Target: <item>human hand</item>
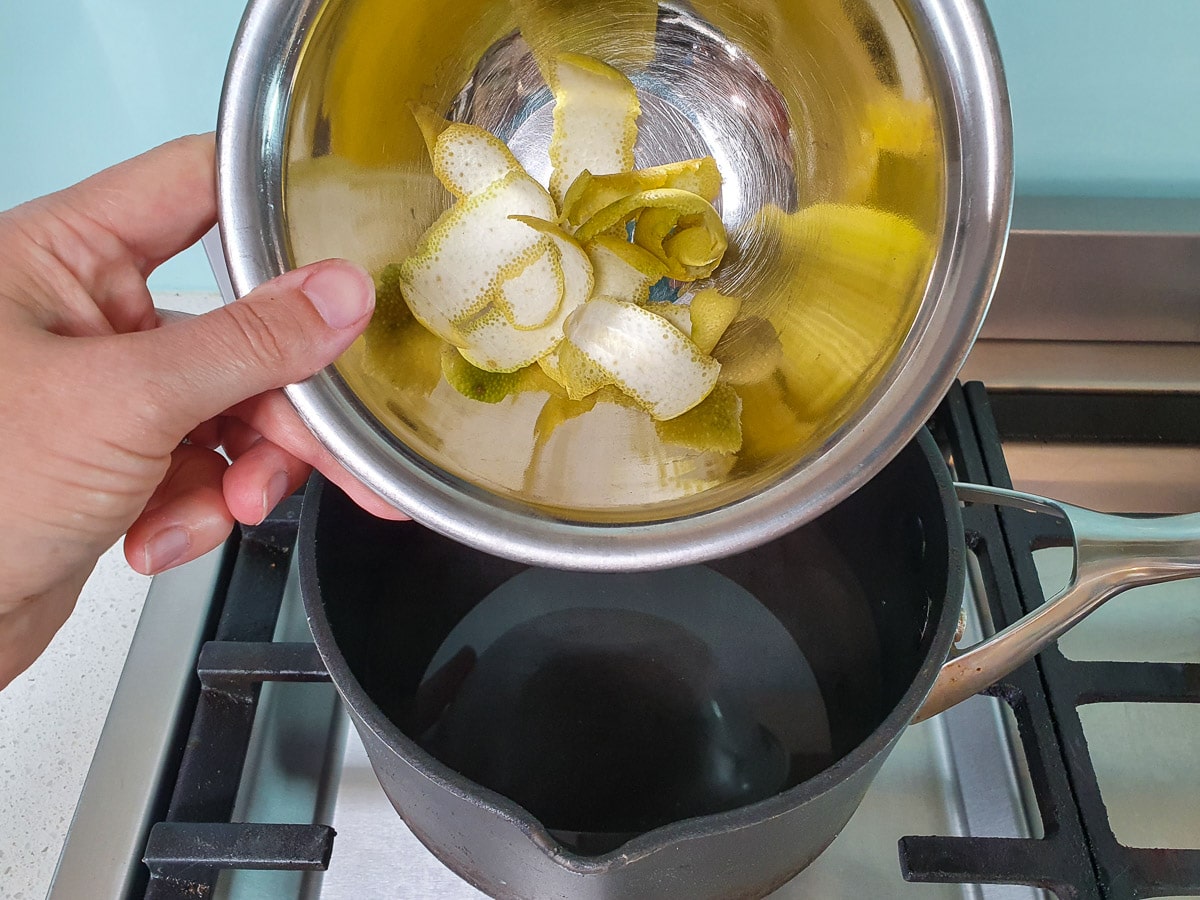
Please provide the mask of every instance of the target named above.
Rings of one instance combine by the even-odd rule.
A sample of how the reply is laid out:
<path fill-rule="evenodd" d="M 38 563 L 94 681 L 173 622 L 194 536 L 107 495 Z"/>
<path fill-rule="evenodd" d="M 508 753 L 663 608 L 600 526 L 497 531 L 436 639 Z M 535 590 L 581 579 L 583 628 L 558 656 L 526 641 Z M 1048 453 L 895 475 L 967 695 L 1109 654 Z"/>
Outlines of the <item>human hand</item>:
<path fill-rule="evenodd" d="M 214 149 L 211 135 L 182 138 L 67 189 L 0 215 L 0 441 L 5 463 L 0 473 L 0 689 L 30 665 L 65 621 L 100 555 L 125 534 L 125 556 L 134 569 L 148 575 L 191 560 L 220 545 L 237 521 L 253 525 L 303 483 L 315 465 L 368 510 L 391 519 L 404 517 L 349 476 L 311 435 L 278 388 L 308 376 L 334 361 L 366 327 L 374 306 L 374 287 L 366 272 L 343 260 L 320 263 L 285 274 L 229 306 L 189 320 L 164 321 L 154 309 L 145 279 L 154 268 L 198 239 L 216 222 Z M 232 463 L 216 451 L 222 445 Z"/>

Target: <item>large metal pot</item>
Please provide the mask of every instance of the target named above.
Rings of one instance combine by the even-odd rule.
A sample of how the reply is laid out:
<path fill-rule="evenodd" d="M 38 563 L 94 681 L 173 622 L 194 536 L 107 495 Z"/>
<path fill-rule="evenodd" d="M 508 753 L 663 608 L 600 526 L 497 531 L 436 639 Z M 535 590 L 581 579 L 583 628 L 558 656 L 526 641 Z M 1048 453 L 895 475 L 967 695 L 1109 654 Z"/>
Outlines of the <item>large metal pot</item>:
<path fill-rule="evenodd" d="M 372 369 L 370 334 L 332 368 L 287 390 L 304 420 L 349 470 L 415 519 L 456 540 L 511 559 L 556 568 L 629 571 L 667 567 L 732 554 L 779 536 L 830 509 L 879 471 L 915 433 L 954 378 L 983 319 L 1005 245 L 1013 186 L 1008 103 L 993 34 L 980 0 L 702 0 L 670 6 L 631 0 L 586 4 L 541 0 L 439 4 L 418 0 L 251 0 L 230 61 L 218 128 L 220 221 L 229 270 L 238 295 L 296 265 L 326 256 L 347 256 L 375 270 L 403 255 L 444 204 L 404 105 L 417 101 L 500 132 L 532 171 L 545 148 L 549 95 L 514 29 L 566 36 L 627 70 L 644 96 L 638 160 L 642 165 L 711 152 L 725 177 L 720 209 L 736 250 L 718 272 L 717 287 L 744 299 L 734 361 L 761 361 L 754 335 L 770 323 L 783 355 L 756 383 L 758 419 L 751 423 L 749 394 L 742 397 L 746 439 L 736 459 L 657 442 L 651 422 L 607 406 L 563 426 L 535 466 L 537 406 L 521 401 L 489 408 L 444 390 L 422 395 Z M 759 212 L 772 207 L 778 221 L 820 203 L 876 210 L 921 237 L 904 265 L 868 240 L 853 250 L 836 228 L 816 228 L 809 256 L 788 252 L 787 234 L 768 227 Z M 813 255 L 835 257 L 831 295 L 812 273 Z M 860 317 L 822 314 L 833 295 L 853 299 Z M 418 363 L 387 362 L 400 382 Z M 904 131 L 909 116 L 929 125 L 917 138 Z M 555 10 L 549 24 L 530 17 L 529 10 Z"/>
<path fill-rule="evenodd" d="M 904 728 L 993 684 L 1107 599 L 1127 587 L 1200 574 L 1200 515 L 1143 520 L 1108 516 L 1009 491 L 954 484 L 932 438 L 924 430 L 879 475 L 826 515 L 775 541 L 702 567 L 645 575 L 550 572 L 471 552 L 414 524 L 383 523 L 361 512 L 333 487 L 316 485 L 306 494 L 299 548 L 303 598 L 318 648 L 353 717 L 384 790 L 412 830 L 447 866 L 494 897 L 587 900 L 619 898 L 750 898 L 765 895 L 813 861 L 843 828 Z M 948 659 L 959 620 L 966 556 L 959 500 L 1019 506 L 1064 518 L 1075 536 L 1076 566 L 1072 585 L 1024 619 L 976 647 Z M 793 751 L 790 770 L 775 768 L 780 743 Z"/>

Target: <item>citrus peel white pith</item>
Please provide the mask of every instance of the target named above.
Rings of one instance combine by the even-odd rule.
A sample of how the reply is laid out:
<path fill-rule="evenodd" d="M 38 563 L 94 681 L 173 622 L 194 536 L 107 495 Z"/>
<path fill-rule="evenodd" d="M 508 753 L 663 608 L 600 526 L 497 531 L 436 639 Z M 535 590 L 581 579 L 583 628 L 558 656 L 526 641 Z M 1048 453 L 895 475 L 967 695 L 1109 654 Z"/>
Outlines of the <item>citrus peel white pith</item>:
<path fill-rule="evenodd" d="M 413 254 L 399 266 L 398 282 L 405 301 L 420 324 L 456 348 L 440 365 L 447 382 L 465 396 L 491 403 L 538 383 L 573 401 L 602 396 L 642 408 L 658 421 L 673 418 L 700 404 L 715 386 L 721 366 L 708 354 L 732 319 L 729 302 L 690 309 L 686 303 L 649 303 L 651 287 L 666 276 L 685 283 L 709 276 L 726 250 L 726 234 L 714 206 L 722 182 L 713 159 L 706 157 L 638 170 L 632 168 L 639 110 L 636 89 L 621 72 L 586 56 L 557 54 L 543 68 L 556 100 L 550 154 L 553 167 L 549 192 L 534 181 L 503 142 L 478 126 L 446 122 L 424 106 L 413 109 L 437 177 L 456 202 L 422 236 Z M 511 377 L 532 365 L 539 381 Z M 691 341 L 697 310 L 703 347 Z M 727 398 L 706 408 L 733 409 Z M 731 445 L 727 433 L 718 444 Z"/>
<path fill-rule="evenodd" d="M 551 58 L 547 65 L 546 79 L 554 95 L 553 128 L 549 151 L 553 170 L 550 180 L 550 192 L 560 205 L 569 187 L 584 170 L 599 174 L 626 172 L 633 169 L 640 106 L 635 87 L 621 72 L 597 60 L 579 54 L 561 53 Z"/>
<path fill-rule="evenodd" d="M 595 297 L 568 318 L 564 327 L 565 340 L 598 370 L 656 419 L 664 420 L 680 415 L 700 403 L 717 382 L 720 364 L 700 351 L 686 335 L 664 318 L 634 304 L 605 297 Z"/>

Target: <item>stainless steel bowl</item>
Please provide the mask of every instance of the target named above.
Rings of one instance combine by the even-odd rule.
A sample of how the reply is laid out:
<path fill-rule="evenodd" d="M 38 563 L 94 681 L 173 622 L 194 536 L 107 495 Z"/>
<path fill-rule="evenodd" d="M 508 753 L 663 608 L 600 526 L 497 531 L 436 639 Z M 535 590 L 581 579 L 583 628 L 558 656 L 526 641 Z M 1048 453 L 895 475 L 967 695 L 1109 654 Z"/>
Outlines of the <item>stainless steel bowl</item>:
<path fill-rule="evenodd" d="M 422 103 L 501 135 L 535 177 L 546 178 L 551 98 L 534 59 L 553 48 L 589 53 L 625 70 L 643 98 L 636 161 L 645 166 L 709 153 L 725 178 L 718 205 L 732 244 L 713 286 L 744 301 L 719 351 L 741 397 L 744 440 L 740 454 L 707 452 L 663 437 L 646 415 L 614 403 L 564 411 L 533 389 L 495 406 L 465 399 L 444 383 L 424 341 L 389 342 L 394 311 L 382 306 L 369 332 L 334 366 L 287 391 L 305 422 L 351 472 L 421 523 L 488 552 L 552 568 L 610 570 L 662 568 L 722 556 L 762 543 L 824 512 L 868 480 L 916 433 L 954 378 L 982 322 L 1003 255 L 1013 191 L 1010 118 L 999 57 L 982 3 L 971 0 L 718 0 L 656 4 L 641 0 L 480 0 L 449 5 L 411 0 L 251 0 L 230 60 L 218 127 L 218 182 L 222 237 L 234 288 L 239 295 L 289 268 L 331 255 L 352 258 L 376 271 L 403 258 L 449 200 L 434 178 L 407 104 Z M 665 283 L 656 289 L 685 300 L 689 286 Z"/>

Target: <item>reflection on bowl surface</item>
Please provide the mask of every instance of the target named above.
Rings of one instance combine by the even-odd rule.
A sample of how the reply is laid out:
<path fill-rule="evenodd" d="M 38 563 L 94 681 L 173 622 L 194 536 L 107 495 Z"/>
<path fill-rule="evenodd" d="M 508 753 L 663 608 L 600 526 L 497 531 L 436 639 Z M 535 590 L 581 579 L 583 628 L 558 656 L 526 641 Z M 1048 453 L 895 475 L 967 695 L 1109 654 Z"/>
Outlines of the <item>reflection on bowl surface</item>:
<path fill-rule="evenodd" d="M 406 257 L 451 199 L 434 176 L 410 104 L 425 104 L 452 119 L 479 125 L 502 137 L 533 176 L 546 183 L 553 100 L 536 60 L 559 49 L 589 54 L 622 70 L 638 88 L 641 105 L 635 162 L 646 167 L 710 154 L 724 182 L 716 204 L 729 235 L 731 249 L 709 283 L 655 285 L 654 297 L 686 304 L 694 290 L 711 287 L 742 302 L 738 316 L 714 352 L 740 409 L 741 449 L 733 453 L 704 448 L 705 421 L 666 432 L 642 411 L 604 393 L 582 401 L 565 400 L 532 365 L 519 390 L 495 404 L 469 399 L 450 387 L 441 373 L 442 342 L 413 320 L 397 290 L 381 289 L 378 313 L 367 334 L 339 362 L 339 372 L 369 410 L 398 440 L 437 466 L 489 490 L 582 521 L 647 521 L 712 509 L 754 492 L 819 449 L 888 375 L 922 300 L 943 224 L 943 147 L 926 75 L 905 22 L 889 1 L 700 2 L 670 6 L 635 0 L 595 3 L 541 0 L 443 5 L 385 0 L 330 1 L 310 34 L 293 92 L 285 170 L 285 216 L 294 264 L 337 255 L 359 260 L 377 273 Z"/>

